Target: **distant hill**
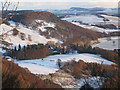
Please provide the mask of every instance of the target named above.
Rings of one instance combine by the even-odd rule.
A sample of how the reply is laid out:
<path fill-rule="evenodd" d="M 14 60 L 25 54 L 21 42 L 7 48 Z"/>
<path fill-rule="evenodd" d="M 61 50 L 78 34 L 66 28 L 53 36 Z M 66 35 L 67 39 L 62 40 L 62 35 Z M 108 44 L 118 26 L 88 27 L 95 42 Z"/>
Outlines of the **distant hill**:
<path fill-rule="evenodd" d="M 87 12 L 89 9 L 77 7 L 71 7 L 70 9 L 73 10 L 82 11 L 86 10 Z"/>
<path fill-rule="evenodd" d="M 40 34 L 48 37 L 50 36 L 51 37 L 56 38 L 60 40 L 62 40 L 68 43 L 76 43 L 81 42 L 85 43 L 91 40 L 95 40 L 101 37 L 104 37 L 105 35 L 105 34 L 89 30 L 70 23 L 66 21 L 62 20 L 55 15 L 49 12 L 45 11 L 36 11 L 38 12 L 30 11 L 32 12 L 20 13 L 19 15 L 15 15 L 11 20 L 13 20 L 13 21 L 21 23 L 27 26 L 27 27 L 32 29 L 35 30 L 39 31 Z"/>
<path fill-rule="evenodd" d="M 98 7 L 92 8 L 85 8 L 77 7 L 73 7 L 69 9 L 80 11 L 102 11 L 106 9 L 101 7 L 102 8 Z"/>
<path fill-rule="evenodd" d="M 72 7 L 68 9 L 62 9 L 62 10 L 51 10 L 51 9 L 44 10 L 44 11 L 48 11 L 53 13 L 59 16 L 61 15 L 70 15 L 71 14 L 73 15 L 73 14 L 100 14 L 101 12 L 102 14 L 110 14 L 110 15 L 115 15 L 118 16 L 118 8 L 103 8 L 103 7 L 94 7 L 94 8 L 82 8 L 82 7 Z M 34 10 L 34 11 L 41 11 L 41 10 L 38 9 L 38 10 Z M 42 11 L 43 11 L 43 10 Z"/>

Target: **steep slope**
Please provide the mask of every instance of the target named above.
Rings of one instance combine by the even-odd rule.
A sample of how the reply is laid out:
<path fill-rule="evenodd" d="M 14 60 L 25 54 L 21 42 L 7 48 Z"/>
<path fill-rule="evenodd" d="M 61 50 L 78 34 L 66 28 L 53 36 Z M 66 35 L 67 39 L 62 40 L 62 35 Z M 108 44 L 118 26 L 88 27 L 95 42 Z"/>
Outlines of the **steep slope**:
<path fill-rule="evenodd" d="M 89 41 L 91 40 L 95 40 L 99 38 L 99 37 L 103 37 L 106 35 L 98 32 L 97 32 L 82 28 L 82 27 L 72 24 L 66 21 L 62 20 L 55 15 L 49 12 L 44 11 L 38 12 L 31 11 L 31 12 L 26 13 L 22 13 L 18 15 L 15 15 L 12 19 L 13 21 L 18 22 L 19 22 L 25 25 L 29 28 L 39 31 L 41 35 L 47 36 L 48 37 L 50 36 L 56 38 L 60 40 L 66 41 L 68 43 L 73 43 L 84 42 L 84 43 Z"/>
<path fill-rule="evenodd" d="M 39 34 L 39 32 L 35 31 L 32 30 L 22 26 L 23 25 L 15 26 L 15 24 L 5 25 L 7 24 L 1 24 L 0 27 L 0 35 L 4 35 L 2 37 L 4 42 L 1 44 L 5 44 L 5 42 L 9 43 L 9 45 L 12 44 L 13 45 L 17 45 L 22 44 L 20 45 L 32 44 L 36 44 L 41 43 L 45 44 L 50 41 L 54 42 L 55 43 L 59 41 L 60 40 L 58 40 L 54 38 L 50 38 L 52 37 L 47 38 L 42 35 Z"/>
<path fill-rule="evenodd" d="M 33 74 L 28 71 L 28 69 L 24 69 L 20 67 L 16 64 L 12 62 L 10 62 L 6 60 L 3 59 L 2 62 L 2 88 L 60 88 L 60 86 L 53 83 L 53 82 L 45 80 L 44 81 L 40 79 L 40 78 Z"/>

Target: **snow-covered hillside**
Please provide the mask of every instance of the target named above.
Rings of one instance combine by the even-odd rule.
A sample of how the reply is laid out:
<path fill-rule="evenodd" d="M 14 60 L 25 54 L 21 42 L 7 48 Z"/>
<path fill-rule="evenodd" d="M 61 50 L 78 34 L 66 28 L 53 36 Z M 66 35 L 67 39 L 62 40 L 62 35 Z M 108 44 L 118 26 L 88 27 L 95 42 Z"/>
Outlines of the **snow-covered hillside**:
<path fill-rule="evenodd" d="M 14 23 L 15 22 L 10 22 L 13 23 L 9 25 L 3 24 L 0 25 L 0 35 L 5 34 L 3 38 L 5 39 L 3 40 L 9 43 L 12 43 L 14 45 L 22 44 L 20 45 L 29 44 L 36 44 L 41 43 L 45 44 L 49 41 L 53 41 L 55 43 L 59 41 L 60 40 L 58 40 L 54 38 L 47 39 L 47 38 L 41 35 L 36 31 L 31 29 L 29 29 L 20 24 L 20 25 L 16 27 Z M 13 30 L 15 27 L 16 29 L 17 34 L 15 35 L 12 34 L 14 33 Z M 50 26 L 53 27 L 53 25 Z"/>
<path fill-rule="evenodd" d="M 85 62 L 92 63 L 92 62 L 101 64 L 103 61 L 103 64 L 107 64 L 109 65 L 114 64 L 114 63 L 107 60 L 103 58 L 98 55 L 90 54 L 86 53 L 82 54 L 75 53 L 77 54 L 65 54 L 57 55 L 49 56 L 45 58 L 41 59 L 27 60 L 21 60 L 23 61 L 16 60 L 15 63 L 16 63 L 20 66 L 26 68 L 28 68 L 32 73 L 37 74 L 45 74 L 54 73 L 59 70 L 59 68 L 57 64 L 58 59 L 61 59 L 62 62 L 65 62 L 73 60 L 77 61 L 82 60 Z"/>
<path fill-rule="evenodd" d="M 44 32 L 48 30 L 45 28 L 51 28 L 55 30 L 56 28 L 54 27 L 56 27 L 55 23 L 49 22 L 49 23 L 43 20 L 36 20 L 32 22 L 29 27 L 30 28 L 36 27 L 36 29 L 41 31 Z"/>

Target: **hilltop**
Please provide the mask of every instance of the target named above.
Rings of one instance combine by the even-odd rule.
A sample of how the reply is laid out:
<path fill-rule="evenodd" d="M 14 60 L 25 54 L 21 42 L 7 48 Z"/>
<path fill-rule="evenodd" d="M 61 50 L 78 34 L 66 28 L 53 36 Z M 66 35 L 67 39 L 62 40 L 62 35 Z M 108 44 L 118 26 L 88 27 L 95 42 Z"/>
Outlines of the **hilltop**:
<path fill-rule="evenodd" d="M 21 23 L 25 25 L 26 27 L 39 32 L 39 34 L 47 37 L 50 37 L 58 39 L 68 43 L 79 43 L 77 42 L 87 43 L 87 42 L 92 40 L 96 40 L 101 37 L 104 37 L 105 35 L 105 34 L 94 31 L 92 31 L 88 29 L 83 28 L 66 21 L 62 20 L 55 15 L 49 12 L 45 11 L 36 11 L 38 12 L 30 11 L 32 12 L 20 13 L 14 16 L 11 20 L 13 20 L 15 22 Z"/>

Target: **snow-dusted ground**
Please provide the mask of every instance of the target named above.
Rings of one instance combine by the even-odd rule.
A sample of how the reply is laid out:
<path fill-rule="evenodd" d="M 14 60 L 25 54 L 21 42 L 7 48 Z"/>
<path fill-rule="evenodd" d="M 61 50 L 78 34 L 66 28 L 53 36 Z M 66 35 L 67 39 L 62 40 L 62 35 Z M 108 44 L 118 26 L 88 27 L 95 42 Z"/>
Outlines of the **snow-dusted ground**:
<path fill-rule="evenodd" d="M 75 16 L 73 16 L 65 18 L 62 19 L 65 20 L 69 22 L 76 21 L 82 21 L 83 23 L 87 23 L 92 24 L 104 22 L 103 19 L 104 18 L 100 18 L 95 15 L 87 14 L 83 15 Z"/>
<path fill-rule="evenodd" d="M 37 29 L 43 31 L 41 32 L 47 31 L 46 27 L 50 27 L 56 29 L 55 27 L 56 27 L 55 23 L 49 22 L 49 23 L 43 20 L 34 20 L 36 21 L 31 24 L 36 24 L 36 23 L 40 25 L 37 27 Z"/>
<path fill-rule="evenodd" d="M 6 52 L 6 50 L 3 50 L 0 46 L 0 53 L 2 53 L 2 54 Z"/>
<path fill-rule="evenodd" d="M 37 74 L 45 74 L 54 73 L 59 70 L 59 68 L 57 64 L 57 60 L 60 59 L 61 59 L 62 62 L 65 62 L 70 61 L 74 59 L 75 61 L 79 61 L 80 59 L 84 61 L 85 62 L 91 63 L 93 62 L 101 64 L 103 61 L 103 64 L 107 64 L 109 65 L 114 64 L 114 63 L 107 60 L 103 58 L 98 55 L 92 54 L 84 53 L 82 54 L 65 54 L 57 55 L 49 56 L 45 58 L 42 60 L 43 59 L 28 60 L 21 60 L 23 61 L 16 60 L 15 63 L 16 63 L 20 66 L 25 68 L 25 67 L 29 69 L 32 73 Z"/>
<path fill-rule="evenodd" d="M 79 16 L 74 16 L 63 18 L 63 20 L 65 20 L 79 26 L 85 28 L 95 31 L 102 32 L 103 33 L 104 32 L 108 34 L 110 32 L 120 32 L 120 30 L 118 29 L 105 29 L 94 26 L 91 26 L 91 24 L 104 24 L 103 18 L 100 18 L 94 15 L 83 15 L 85 16 L 81 15 Z M 102 16 L 109 20 L 109 21 L 104 22 L 107 24 L 113 24 L 118 27 L 118 22 L 119 18 L 114 16 L 104 15 L 100 15 Z M 86 25 L 80 24 L 79 21 L 82 21 L 83 23 L 87 23 L 90 25 Z M 78 22 L 74 22 L 74 21 L 78 21 Z"/>
<path fill-rule="evenodd" d="M 120 49 L 120 37 L 112 37 L 108 38 L 103 38 L 97 39 L 101 42 L 95 45 L 93 45 L 93 47 L 97 47 L 102 48 L 108 50 Z M 109 39 L 110 39 L 110 40 L 109 41 Z M 116 43 L 113 43 L 114 42 Z"/>
<path fill-rule="evenodd" d="M 104 15 L 100 15 L 102 16 L 109 20 L 110 21 L 106 21 L 106 24 L 115 24 L 113 25 L 118 26 L 118 22 L 120 19 L 120 18 L 119 18 L 115 16 Z"/>
<path fill-rule="evenodd" d="M 104 32 L 108 34 L 110 32 L 120 32 L 120 30 L 118 29 L 105 29 L 94 26 L 86 25 L 81 24 L 77 22 L 72 22 L 72 23 L 81 27 L 95 31 L 102 32 L 103 33 Z"/>
<path fill-rule="evenodd" d="M 85 53 L 81 53 L 83 54 L 67 54 L 55 55 L 44 58 L 47 60 L 53 60 L 58 61 L 56 60 L 61 59 L 61 61 L 66 62 L 66 61 L 70 61 L 74 59 L 75 61 L 84 60 L 82 61 L 90 63 L 95 62 L 101 64 L 102 60 L 103 62 L 103 64 L 107 64 L 111 65 L 113 63 L 109 61 L 108 61 L 105 59 L 104 59 L 98 55 Z"/>
<path fill-rule="evenodd" d="M 118 15 L 118 8 L 114 9 L 110 8 L 107 8 L 103 11 L 99 11 L 97 12 L 109 14 L 112 15 Z"/>
<path fill-rule="evenodd" d="M 49 41 L 53 41 L 55 43 L 59 41 L 60 40 L 58 40 L 54 38 L 47 39 L 43 36 L 39 34 L 39 33 L 34 30 L 29 29 L 21 25 L 20 25 L 17 27 L 16 28 L 19 32 L 20 33 L 16 36 L 12 35 L 13 31 L 11 31 L 14 27 L 15 29 L 15 27 L 14 23 L 10 21 L 12 24 L 10 26 L 3 24 L 0 25 L 0 35 L 5 33 L 8 32 L 6 38 L 5 36 L 4 41 L 6 41 L 13 44 L 13 45 L 17 45 L 22 44 L 20 45 L 31 44 L 36 44 L 41 43 L 45 44 Z M 22 40 L 20 34 L 21 33 L 23 33 L 25 36 L 25 40 Z M 31 41 L 30 42 L 29 37 L 31 37 Z"/>
<path fill-rule="evenodd" d="M 102 32 L 103 33 L 104 32 L 108 34 L 108 33 L 113 32 L 120 32 L 120 30 L 118 29 L 105 29 L 94 26 L 92 26 L 89 24 L 101 23 L 102 22 L 103 23 L 104 22 L 103 19 L 104 18 L 100 18 L 94 15 L 85 15 L 83 16 L 73 16 L 65 18 L 62 19 L 65 20 L 66 20 L 72 23 L 81 27 L 89 29 L 95 31 Z M 120 45 L 119 41 L 120 43 L 120 38 L 112 37 L 111 36 L 111 40 L 109 40 L 106 38 L 100 38 L 99 41 L 101 42 L 95 45 L 92 46 L 94 47 L 98 47 L 109 50 L 120 49 L 120 48 L 119 44 Z M 108 24 L 115 24 L 113 25 L 118 26 L 118 22 L 119 18 L 115 16 L 104 15 L 100 15 L 102 16 L 109 20 L 110 21 L 107 21 L 104 23 Z M 85 25 L 81 24 L 78 22 L 72 22 L 75 21 L 81 21 L 85 23 L 88 23 L 89 25 Z M 115 42 L 113 45 L 114 40 Z"/>
<path fill-rule="evenodd" d="M 80 88 L 81 87 L 85 84 L 88 83 L 91 87 L 95 88 L 99 88 L 104 82 L 105 78 L 104 77 L 100 77 L 99 76 L 95 77 L 83 78 L 80 79 L 75 81 L 75 83 L 76 87 Z"/>

